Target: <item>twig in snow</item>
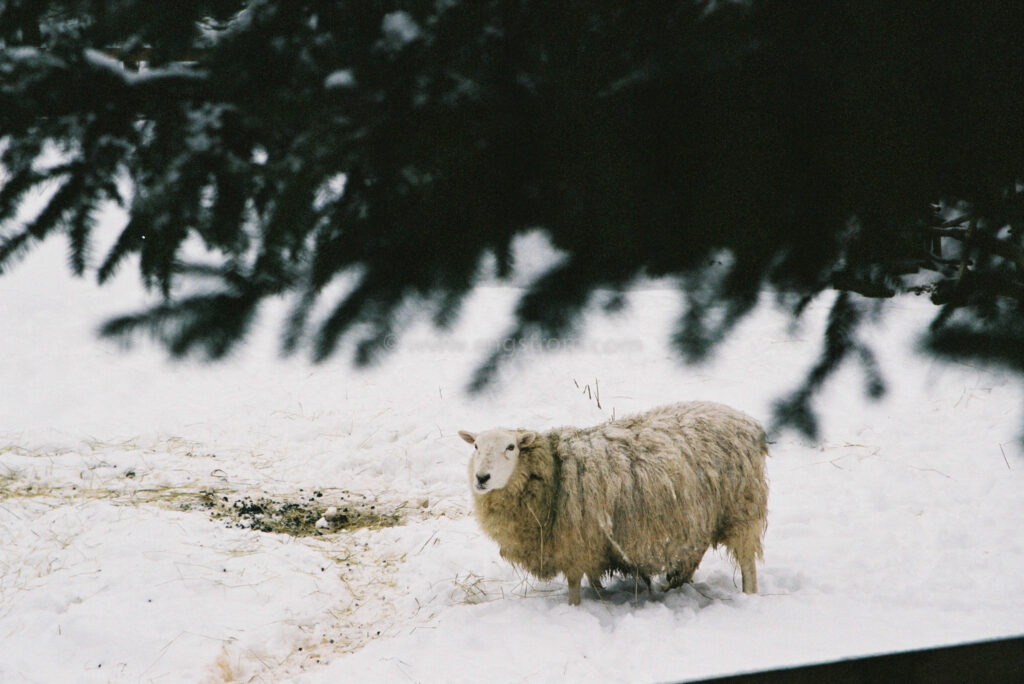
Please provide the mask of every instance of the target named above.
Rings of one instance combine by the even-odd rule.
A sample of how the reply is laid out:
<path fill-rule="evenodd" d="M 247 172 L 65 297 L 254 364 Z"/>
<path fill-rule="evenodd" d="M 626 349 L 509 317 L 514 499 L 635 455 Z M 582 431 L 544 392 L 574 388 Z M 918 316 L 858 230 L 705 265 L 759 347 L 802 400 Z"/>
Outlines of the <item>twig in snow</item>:
<path fill-rule="evenodd" d="M 907 463 L 907 467 L 920 471 L 926 471 L 934 472 L 948 479 L 953 479 L 951 476 L 943 472 L 933 468 L 924 468 L 911 465 Z"/>
<path fill-rule="evenodd" d="M 418 555 L 423 552 L 423 551 L 431 541 L 435 539 L 436 535 L 436 529 L 424 544 L 420 548 L 416 555 Z"/>
<path fill-rule="evenodd" d="M 405 668 L 409 666 L 409 664 L 396 658 L 384 658 L 384 660 L 392 662 L 395 666 L 398 671 L 410 681 L 417 681 L 406 672 Z"/>
<path fill-rule="evenodd" d="M 691 588 L 702 596 L 710 601 L 730 601 L 734 600 L 730 597 L 723 597 L 711 595 L 707 594 L 700 589 L 698 587 L 696 583 L 690 583 Z M 736 583 L 735 574 L 733 578 L 734 586 Z"/>

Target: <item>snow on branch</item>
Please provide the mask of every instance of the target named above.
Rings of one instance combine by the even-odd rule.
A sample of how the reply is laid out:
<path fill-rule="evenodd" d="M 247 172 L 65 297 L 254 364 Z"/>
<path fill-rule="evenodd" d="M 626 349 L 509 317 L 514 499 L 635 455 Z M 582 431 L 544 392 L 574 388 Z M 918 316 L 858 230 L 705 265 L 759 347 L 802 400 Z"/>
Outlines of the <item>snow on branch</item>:
<path fill-rule="evenodd" d="M 164 80 L 172 80 L 179 81 L 183 80 L 201 82 L 209 79 L 209 73 L 205 70 L 196 68 L 186 63 L 177 62 L 156 68 L 148 68 L 142 71 L 136 72 L 127 69 L 122 62 L 104 51 L 91 48 L 87 48 L 82 52 L 87 62 L 98 69 L 115 74 L 128 85 L 147 83 Z"/>

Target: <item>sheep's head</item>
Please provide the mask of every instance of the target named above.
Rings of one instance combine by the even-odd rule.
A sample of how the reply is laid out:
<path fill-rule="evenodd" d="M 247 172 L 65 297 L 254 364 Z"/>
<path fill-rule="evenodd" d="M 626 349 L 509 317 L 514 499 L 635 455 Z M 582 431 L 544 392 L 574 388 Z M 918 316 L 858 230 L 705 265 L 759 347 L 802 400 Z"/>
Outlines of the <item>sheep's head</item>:
<path fill-rule="evenodd" d="M 517 465 L 521 449 L 533 443 L 537 434 L 529 431 L 519 431 L 500 429 L 491 429 L 476 434 L 459 430 L 459 436 L 474 447 L 469 469 L 470 489 L 479 495 L 506 487 Z"/>

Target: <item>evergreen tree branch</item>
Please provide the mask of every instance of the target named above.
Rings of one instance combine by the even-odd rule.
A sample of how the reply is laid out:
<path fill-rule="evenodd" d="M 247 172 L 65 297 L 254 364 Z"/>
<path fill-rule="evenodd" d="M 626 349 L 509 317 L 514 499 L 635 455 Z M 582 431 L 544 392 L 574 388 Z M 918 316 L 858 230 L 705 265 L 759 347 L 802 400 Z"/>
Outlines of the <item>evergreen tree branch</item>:
<path fill-rule="evenodd" d="M 964 254 L 972 247 L 981 247 L 1015 264 L 1020 268 L 1024 270 L 1024 247 L 1014 241 L 993 237 L 990 233 L 970 229 L 946 228 L 932 228 L 929 232 L 935 236 L 953 238 L 964 244 Z"/>
<path fill-rule="evenodd" d="M 176 358 L 195 354 L 206 360 L 218 360 L 228 355 L 237 344 L 241 342 L 251 326 L 259 299 L 251 293 L 222 292 L 214 294 L 189 297 L 172 303 L 161 304 L 139 313 L 117 317 L 106 322 L 99 330 L 101 336 L 128 342 L 140 333 L 145 333 L 165 346 Z"/>
<path fill-rule="evenodd" d="M 885 386 L 872 354 L 844 327 L 857 318 L 854 294 L 890 299 L 920 270 L 938 267 L 947 279 L 934 288 L 941 326 L 962 316 L 993 316 L 1003 325 L 1023 315 L 1006 300 L 1020 300 L 1024 265 L 1024 123 L 1024 55 L 1017 48 L 1024 5 L 1017 0 L 952 1 L 909 10 L 901 3 L 860 4 L 830 0 L 803 6 L 765 0 L 737 4 L 672 1 L 624 5 L 593 0 L 566 7 L 543 0 L 320 2 L 202 0 L 158 3 L 10 2 L 0 5 L 0 185 L 0 269 L 54 232 L 68 233 L 71 271 L 86 271 L 93 220 L 106 199 L 124 202 L 130 219 L 96 271 L 105 283 L 129 255 L 138 255 L 140 276 L 166 299 L 150 318 L 127 319 L 119 329 L 159 330 L 172 349 L 224 354 L 262 298 L 285 292 L 298 296 L 281 343 L 291 351 L 308 341 L 317 360 L 353 340 L 357 363 L 377 359 L 382 336 L 400 333 L 413 303 L 438 326 L 451 325 L 485 255 L 495 255 L 499 278 L 514 275 L 510 246 L 522 233 L 542 229 L 566 260 L 523 292 L 511 330 L 515 341 L 570 335 L 590 305 L 595 288 L 624 289 L 641 277 L 673 278 L 689 304 L 671 342 L 684 361 L 704 360 L 770 287 L 795 316 L 825 289 L 847 294 L 832 307 L 824 352 L 791 403 L 797 423 L 812 429 L 812 396 L 843 358 L 855 356 L 864 368 L 869 394 Z M 49 182 L 61 183 L 47 207 L 24 229 L 7 229 L 28 197 Z M 223 298 L 201 303 L 183 295 L 197 279 L 211 279 L 225 289 Z M 182 244 L 195 239 L 209 250 L 213 265 L 182 264 Z M 361 274 L 357 287 L 336 301 L 321 301 L 340 274 Z M 496 375 L 506 355 L 485 358 L 472 379 L 478 389 Z M 963 243 L 954 263 L 933 248 L 942 236 Z M 322 303 L 331 313 L 311 331 L 310 313 Z M 956 217 L 935 219 L 934 205 L 955 209 Z M 184 322 L 190 316 L 212 329 L 204 332 Z"/>

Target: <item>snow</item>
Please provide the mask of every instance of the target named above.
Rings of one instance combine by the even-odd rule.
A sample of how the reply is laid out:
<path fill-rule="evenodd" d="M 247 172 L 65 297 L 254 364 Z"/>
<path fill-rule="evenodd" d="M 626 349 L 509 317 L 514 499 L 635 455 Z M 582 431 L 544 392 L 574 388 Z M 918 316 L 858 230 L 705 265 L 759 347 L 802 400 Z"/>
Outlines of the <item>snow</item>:
<path fill-rule="evenodd" d="M 914 340 L 935 310 L 922 298 L 900 297 L 863 337 L 876 349 L 890 392 L 880 404 L 867 401 L 857 365 L 842 368 L 818 398 L 823 440 L 815 444 L 783 431 L 771 446 L 769 523 L 757 597 L 740 593 L 737 572 L 722 554 L 709 551 L 690 586 L 653 594 L 625 579 L 609 583 L 603 596 L 584 588 L 582 607 L 568 607 L 565 580 L 539 582 L 508 567 L 471 517 L 465 470 L 469 450 L 455 432 L 501 426 L 587 425 L 670 401 L 695 398 L 723 401 L 767 421 L 773 401 L 795 386 L 817 356 L 830 301 L 816 301 L 795 330 L 767 297 L 706 366 L 680 366 L 666 343 L 683 305 L 663 282 L 633 292 L 622 314 L 591 316 L 576 343 L 535 342 L 501 371 L 497 387 L 477 397 L 462 392 L 486 351 L 503 346 L 520 289 L 491 284 L 474 293 L 455 329 L 441 335 L 422 322 L 412 323 L 381 364 L 364 372 L 350 369 L 344 350 L 322 366 L 276 355 L 284 302 L 270 304 L 249 344 L 223 364 L 174 363 L 145 341 L 127 352 L 94 336 L 104 318 L 137 308 L 147 300 L 127 267 L 104 289 L 67 276 L 64 244 L 50 240 L 0 279 L 0 536 L 0 682 L 105 681 L 649 681 L 675 680 L 1024 633 L 1024 537 L 1016 520 L 1024 506 L 1024 459 L 1018 438 L 1024 419 L 1020 379 L 991 369 L 939 363 L 913 354 Z M 316 489 L 336 509 L 351 491 L 403 515 L 400 525 L 300 538 L 229 526 L 200 507 L 181 506 L 207 490 L 220 497 L 262 496 L 305 502 Z M 520 244 L 522 265 L 539 272 L 554 258 L 536 233 Z"/>
<path fill-rule="evenodd" d="M 409 13 L 402 11 L 395 11 L 387 14 L 383 17 L 381 29 L 388 44 L 393 47 L 400 47 L 421 37 L 422 31 L 420 27 Z"/>
<path fill-rule="evenodd" d="M 342 197 L 347 181 L 347 174 L 335 174 L 321 185 L 316 191 L 313 206 L 316 211 L 321 211 L 331 203 L 337 201 Z"/>
<path fill-rule="evenodd" d="M 85 60 L 98 69 L 105 71 L 121 80 L 128 85 L 147 83 L 163 79 L 197 80 L 205 80 L 208 76 L 208 72 L 204 70 L 195 68 L 189 62 L 181 62 L 173 63 L 157 68 L 148 68 L 135 72 L 126 69 L 120 61 L 104 52 L 93 48 L 86 48 L 83 53 Z"/>
<path fill-rule="evenodd" d="M 352 69 L 341 69 L 333 72 L 326 77 L 324 83 L 325 90 L 351 88 L 356 85 L 355 77 Z"/>

